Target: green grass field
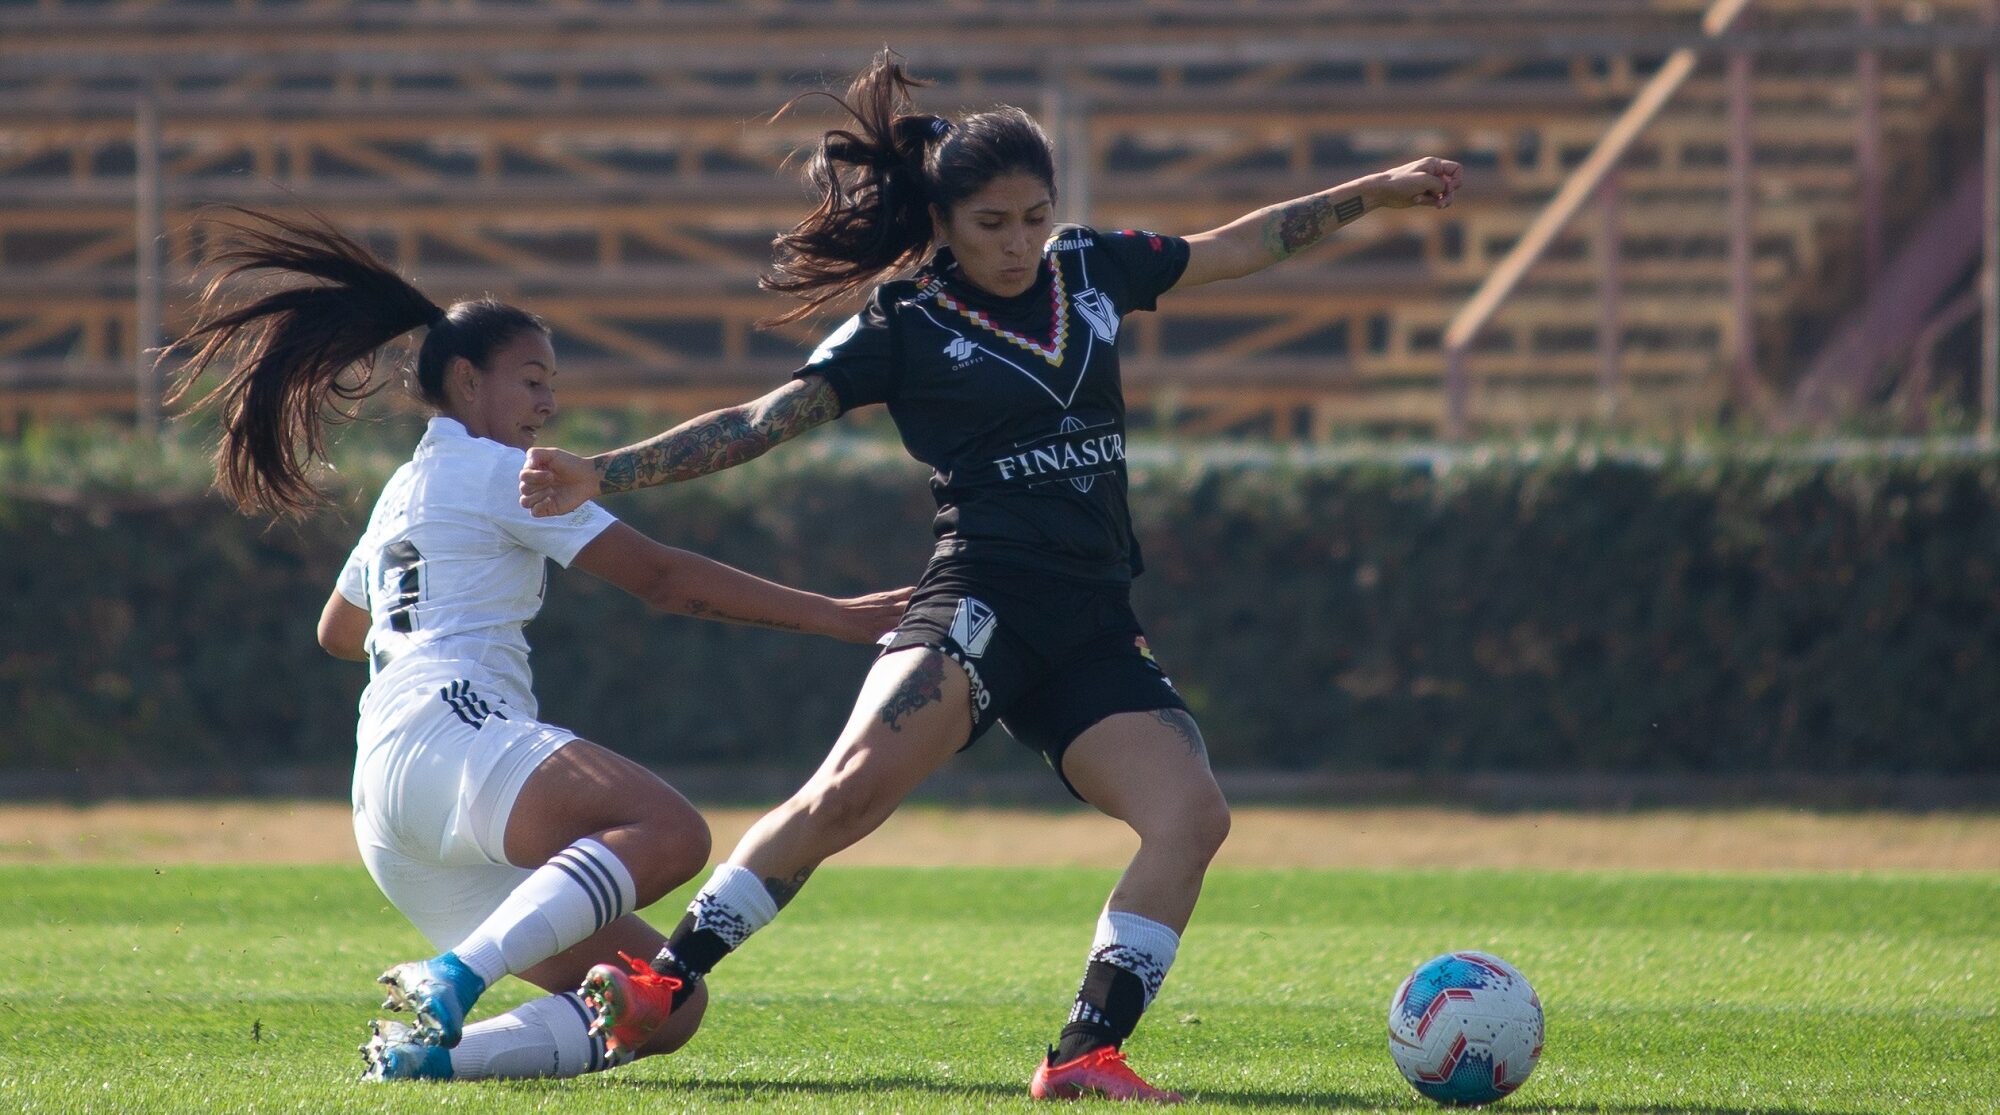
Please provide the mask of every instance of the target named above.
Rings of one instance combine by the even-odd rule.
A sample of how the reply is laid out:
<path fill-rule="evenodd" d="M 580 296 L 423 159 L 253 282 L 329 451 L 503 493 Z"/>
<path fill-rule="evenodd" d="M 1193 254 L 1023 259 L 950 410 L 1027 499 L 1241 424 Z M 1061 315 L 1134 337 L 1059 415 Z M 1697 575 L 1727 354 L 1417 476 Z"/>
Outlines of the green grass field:
<path fill-rule="evenodd" d="M 0 867 L 0 1112 L 429 1111 L 663 1112 L 717 1108 L 799 1111 L 1029 1109 L 1024 1081 L 1067 1007 L 1109 873 L 1089 870 L 828 868 L 784 916 L 718 972 L 706 1029 L 685 1052 L 577 1081 L 360 1086 L 355 1048 L 377 1003 L 370 979 L 388 963 L 427 952 L 358 868 Z M 1217 1111 L 1430 1110 L 1399 1078 L 1384 1047 L 1386 1001 L 1413 963 L 1456 946 L 1489 949 L 1517 963 L 1534 981 L 1547 1007 L 1547 1051 L 1533 1079 L 1497 1110 L 1724 1113 L 1992 1112 L 2000 1108 L 2000 874 L 1905 876 L 1231 871 L 1214 874 L 1171 980 L 1128 1050 L 1142 1071 Z M 482 1002 L 481 1016 L 527 996 L 512 980 Z M 685 899 L 655 907 L 667 922 Z"/>

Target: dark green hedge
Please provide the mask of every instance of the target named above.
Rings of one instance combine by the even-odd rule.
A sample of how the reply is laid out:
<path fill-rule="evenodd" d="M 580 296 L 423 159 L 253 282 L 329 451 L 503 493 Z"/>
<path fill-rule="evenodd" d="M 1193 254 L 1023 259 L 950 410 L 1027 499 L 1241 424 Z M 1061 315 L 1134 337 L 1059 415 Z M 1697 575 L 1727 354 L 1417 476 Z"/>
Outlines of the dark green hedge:
<path fill-rule="evenodd" d="M 1153 645 L 1199 715 L 1219 766 L 1378 770 L 1995 774 L 2000 757 L 2000 459 L 1807 461 L 1726 457 L 1707 463 L 1510 462 L 1240 469 L 1153 467 L 1135 479 L 1135 508 L 1151 568 L 1134 592 Z M 0 699 L 10 711 L 0 770 L 345 764 L 360 670 L 324 657 L 312 627 L 366 504 L 295 527 L 247 521 L 207 498 L 160 505 L 79 504 L 0 496 L 0 564 L 6 571 Z M 543 617 L 530 627 L 545 715 L 651 762 L 810 765 L 838 729 L 871 649 L 643 614 L 629 598 L 579 575 L 557 573 Z M 912 467 L 821 459 L 802 453 L 702 482 L 618 499 L 613 509 L 656 536 L 792 583 L 842 593 L 911 580 L 928 554 L 928 492 Z"/>

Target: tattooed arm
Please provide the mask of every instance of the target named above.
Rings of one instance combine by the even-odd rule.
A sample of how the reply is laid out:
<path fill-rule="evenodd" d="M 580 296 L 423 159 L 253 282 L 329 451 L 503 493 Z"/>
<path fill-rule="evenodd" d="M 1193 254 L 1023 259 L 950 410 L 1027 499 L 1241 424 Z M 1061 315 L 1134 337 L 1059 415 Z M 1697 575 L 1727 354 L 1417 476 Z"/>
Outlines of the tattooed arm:
<path fill-rule="evenodd" d="M 1175 289 L 1248 275 L 1294 255 L 1376 208 L 1448 207 L 1461 178 L 1460 164 L 1431 156 L 1394 169 L 1359 178 L 1326 191 L 1263 208 L 1223 226 L 1189 237 L 1190 262 Z"/>
<path fill-rule="evenodd" d="M 690 479 L 716 472 L 758 457 L 773 446 L 839 416 L 839 397 L 825 378 L 809 374 L 750 402 L 705 414 L 646 441 L 587 459 L 555 448 L 532 448 L 521 476 L 521 503 L 539 518 L 565 513 L 598 495 Z"/>

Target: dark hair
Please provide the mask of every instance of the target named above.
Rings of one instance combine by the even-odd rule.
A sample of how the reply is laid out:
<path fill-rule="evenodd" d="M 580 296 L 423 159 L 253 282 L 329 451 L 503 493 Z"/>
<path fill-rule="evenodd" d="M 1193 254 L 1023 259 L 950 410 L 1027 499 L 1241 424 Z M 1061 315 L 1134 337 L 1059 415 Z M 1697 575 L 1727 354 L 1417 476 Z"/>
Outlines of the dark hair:
<path fill-rule="evenodd" d="M 433 407 L 445 405 L 444 372 L 451 359 L 462 356 L 483 369 L 494 351 L 525 330 L 548 330 L 533 314 L 490 299 L 457 303 L 447 312 L 360 245 L 315 215 L 296 220 L 236 207 L 224 207 L 244 219 L 208 218 L 206 225 L 228 245 L 213 258 L 226 266 L 202 291 L 197 324 L 163 352 L 192 349 L 170 403 L 185 397 L 209 365 L 229 354 L 227 374 L 195 404 L 219 409 L 222 431 L 216 452 L 217 486 L 242 509 L 301 515 L 323 501 L 306 474 L 310 461 L 325 458 L 325 429 L 356 417 L 355 405 L 385 386 L 374 374 L 379 349 L 417 327 L 428 327 L 415 366 L 415 391 Z M 223 293 L 241 277 L 261 271 L 320 281 L 289 285 L 231 302 Z"/>
<path fill-rule="evenodd" d="M 1023 173 L 1037 176 L 1055 194 L 1054 160 L 1049 140 L 1035 121 L 1020 109 L 1007 106 L 968 116 L 957 122 L 916 111 L 910 91 L 928 83 L 909 77 L 893 53 L 884 49 L 842 97 L 820 92 L 843 107 L 858 127 L 826 131 L 809 158 L 803 177 L 821 199 L 811 213 L 789 232 L 775 239 L 773 267 L 759 279 L 761 288 L 801 297 L 805 304 L 760 323 L 777 324 L 798 319 L 896 269 L 920 260 L 933 241 L 932 205 L 946 212 L 1002 174 Z M 778 116 L 796 105 L 802 97 L 789 101 Z"/>

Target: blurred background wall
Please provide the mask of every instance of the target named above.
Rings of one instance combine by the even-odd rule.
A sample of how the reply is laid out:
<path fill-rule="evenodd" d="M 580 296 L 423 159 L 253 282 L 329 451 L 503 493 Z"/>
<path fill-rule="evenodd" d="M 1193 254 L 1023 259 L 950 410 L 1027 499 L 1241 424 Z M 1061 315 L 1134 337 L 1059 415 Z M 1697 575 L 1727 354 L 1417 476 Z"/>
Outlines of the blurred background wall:
<path fill-rule="evenodd" d="M 1184 233 L 1426 153 L 1464 161 L 1468 184 L 1452 210 L 1377 214 L 1285 267 L 1181 296 L 1120 334 L 1134 425 L 1153 448 L 1135 461 L 1141 533 L 1155 566 L 1138 591 L 1154 642 L 1202 716 L 1220 767 L 1333 777 L 1375 772 L 1398 794 L 1490 775 L 1748 778 L 1837 777 L 1850 799 L 1921 783 L 1927 800 L 1988 793 L 2000 766 L 2000 621 L 1995 615 L 1994 294 L 1997 0 L 1400 0 L 696 0 L 365 0 L 0 0 L 0 566 L 7 574 L 0 695 L 16 726 L 0 764 L 19 792 L 88 793 L 137 785 L 339 788 L 360 677 L 312 646 L 311 623 L 381 476 L 363 467 L 338 483 L 345 514 L 280 528 L 237 518 L 199 490 L 198 429 L 160 420 L 158 374 L 143 352 L 180 325 L 208 249 L 194 216 L 216 201 L 318 211 L 366 240 L 439 299 L 491 293 L 529 305 L 555 328 L 573 434 L 600 447 L 767 389 L 797 364 L 825 323 L 756 331 L 775 303 L 753 285 L 771 242 L 807 205 L 786 158 L 834 119 L 818 101 L 767 121 L 796 92 L 838 88 L 886 42 L 932 83 L 920 103 L 948 113 L 1018 103 L 1057 140 L 1063 219 Z M 809 766 L 841 720 L 867 652 L 638 616 L 616 595 L 561 577 L 534 638 L 546 713 L 645 759 L 723 769 Z M 863 417 L 843 446 L 618 507 L 661 537 L 818 588 L 859 590 L 913 577 L 925 549 L 922 475 L 884 452 L 882 422 Z M 389 434 L 369 443 L 391 460 L 415 435 L 388 401 Z"/>

